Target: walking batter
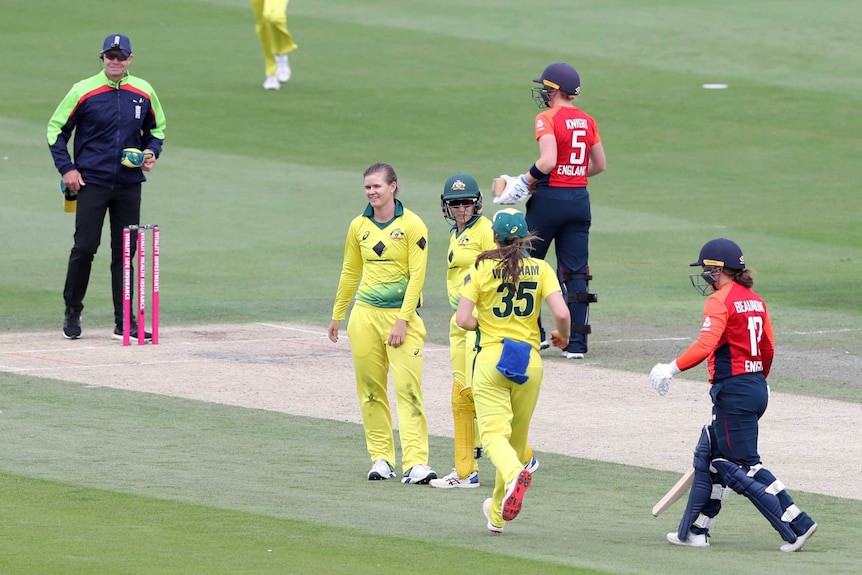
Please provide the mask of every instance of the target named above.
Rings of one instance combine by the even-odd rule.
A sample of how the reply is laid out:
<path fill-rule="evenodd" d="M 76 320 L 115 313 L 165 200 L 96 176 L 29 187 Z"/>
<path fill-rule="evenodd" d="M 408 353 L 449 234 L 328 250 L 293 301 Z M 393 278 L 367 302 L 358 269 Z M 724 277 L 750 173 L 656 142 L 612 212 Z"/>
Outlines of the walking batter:
<path fill-rule="evenodd" d="M 513 197 L 495 197 L 495 203 L 515 203 L 528 196 L 526 218 L 530 229 L 543 238 L 534 245 L 532 256 L 544 259 L 553 240 L 560 279 L 569 308 L 572 321 L 570 340 L 562 355 L 569 359 L 582 359 L 588 350 L 587 336 L 591 331 L 589 323 L 589 304 L 597 301 L 597 295 L 589 293 L 589 233 L 591 225 L 591 208 L 587 179 L 606 170 L 606 157 L 595 119 L 573 104 L 581 89 L 579 73 L 569 64 L 558 62 L 545 67 L 541 77 L 533 80 L 542 86 L 533 88 L 533 99 L 542 110 L 535 118 L 535 136 L 538 143 L 540 155 L 528 172 L 520 176 Z"/>
<path fill-rule="evenodd" d="M 775 349 L 773 328 L 765 302 L 753 289 L 754 272 L 746 268 L 744 255 L 739 246 L 729 239 L 719 238 L 705 243 L 694 266 L 702 267 L 702 273 L 689 276 L 692 284 L 707 297 L 704 309 L 704 318 L 699 337 L 682 355 L 669 364 L 657 364 L 650 373 L 650 381 L 660 395 L 667 394 L 672 377 L 699 364 L 706 359 L 708 363 L 713 420 L 711 425 L 704 427 L 695 450 L 693 464 L 695 472 L 687 506 L 677 532 L 668 533 L 667 538 L 672 544 L 695 547 L 708 547 L 710 534 L 728 487 L 747 497 L 787 542 L 779 548 L 785 552 L 799 551 L 817 528 L 817 524 L 794 504 L 783 483 L 762 465 L 758 450 L 758 421 L 767 408 L 769 393 L 766 379 L 772 365 Z"/>
<path fill-rule="evenodd" d="M 521 463 L 527 459 L 529 425 L 538 399 L 543 376 L 543 366 L 539 353 L 538 318 L 543 300 L 548 302 L 557 328 L 550 334 L 553 345 L 562 349 L 568 342 L 570 319 L 559 282 L 552 268 L 543 260 L 528 256 L 534 236 L 529 234 L 523 213 L 506 208 L 495 215 L 493 226 L 497 248 L 481 253 L 465 280 L 456 314 L 456 322 L 463 330 L 477 330 L 477 351 L 471 378 L 480 433 L 485 451 L 497 470 L 493 496 L 483 503 L 483 512 L 487 520 L 487 529 L 493 533 L 502 533 L 504 522 L 514 520 L 520 512 L 524 495 L 531 483 L 532 473 Z"/>
<path fill-rule="evenodd" d="M 387 395 L 388 375 L 390 368 L 396 395 L 404 474 L 402 483 L 425 484 L 438 476 L 428 465 L 429 452 L 428 435 L 421 384 L 423 365 L 423 350 L 426 334 L 424 323 L 418 313 L 427 266 L 427 228 L 418 216 L 405 208 L 395 197 L 399 190 L 397 176 L 391 165 L 375 162 L 363 174 L 368 207 L 350 223 L 345 246 L 343 266 L 328 331 L 330 340 L 337 343 L 339 327 L 355 294 L 355 301 L 348 324 L 348 329 L 367 446 L 373 464 L 368 480 L 382 480 L 394 478 L 395 451 L 391 412 Z"/>

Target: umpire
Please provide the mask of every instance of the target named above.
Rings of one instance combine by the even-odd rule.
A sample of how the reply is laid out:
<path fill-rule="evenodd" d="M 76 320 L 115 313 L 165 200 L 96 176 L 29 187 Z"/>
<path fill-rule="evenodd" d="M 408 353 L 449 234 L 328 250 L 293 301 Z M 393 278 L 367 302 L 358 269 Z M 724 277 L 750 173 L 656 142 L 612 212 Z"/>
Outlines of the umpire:
<path fill-rule="evenodd" d="M 106 212 L 110 212 L 112 290 L 114 309 L 115 337 L 122 337 L 123 317 L 123 269 L 122 232 L 124 227 L 140 223 L 141 185 L 146 179 L 143 172 L 152 170 L 161 152 L 165 129 L 165 117 L 156 94 L 149 83 L 128 73 L 128 68 L 134 58 L 129 38 L 121 34 L 111 34 L 105 38 L 99 55 L 103 68 L 99 73 L 75 84 L 61 102 L 48 123 L 47 140 L 56 168 L 62 176 L 63 185 L 77 198 L 74 244 L 70 254 L 64 290 L 65 310 L 63 334 L 68 340 L 81 337 L 81 312 L 90 277 L 92 262 L 99 246 Z M 74 161 L 67 148 L 74 131 Z M 130 159 L 123 151 L 130 148 L 135 150 Z M 132 257 L 136 244 L 133 231 Z"/>

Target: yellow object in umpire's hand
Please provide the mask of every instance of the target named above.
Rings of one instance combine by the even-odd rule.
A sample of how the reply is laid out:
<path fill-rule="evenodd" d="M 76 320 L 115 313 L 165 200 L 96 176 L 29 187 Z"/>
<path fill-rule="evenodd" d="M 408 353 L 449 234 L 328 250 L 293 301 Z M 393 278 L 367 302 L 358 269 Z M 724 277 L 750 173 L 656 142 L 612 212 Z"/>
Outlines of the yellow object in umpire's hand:
<path fill-rule="evenodd" d="M 77 192 L 74 191 L 68 188 L 61 180 L 60 185 L 60 190 L 64 197 L 64 212 L 71 213 L 76 212 L 77 204 Z"/>
<path fill-rule="evenodd" d="M 122 153 L 121 162 L 122 165 L 129 168 L 138 168 L 142 166 L 146 158 L 154 155 L 150 152 L 144 152 L 136 148 L 125 148 Z"/>

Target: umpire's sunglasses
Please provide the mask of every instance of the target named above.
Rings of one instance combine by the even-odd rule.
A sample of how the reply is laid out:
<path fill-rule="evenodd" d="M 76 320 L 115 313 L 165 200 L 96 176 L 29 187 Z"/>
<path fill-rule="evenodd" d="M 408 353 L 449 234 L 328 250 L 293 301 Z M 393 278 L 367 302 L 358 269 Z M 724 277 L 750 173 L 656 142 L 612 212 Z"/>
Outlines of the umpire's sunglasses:
<path fill-rule="evenodd" d="M 121 52 L 105 52 L 103 55 L 104 58 L 110 60 L 117 60 L 122 62 L 127 60 L 129 56 L 127 56 Z"/>

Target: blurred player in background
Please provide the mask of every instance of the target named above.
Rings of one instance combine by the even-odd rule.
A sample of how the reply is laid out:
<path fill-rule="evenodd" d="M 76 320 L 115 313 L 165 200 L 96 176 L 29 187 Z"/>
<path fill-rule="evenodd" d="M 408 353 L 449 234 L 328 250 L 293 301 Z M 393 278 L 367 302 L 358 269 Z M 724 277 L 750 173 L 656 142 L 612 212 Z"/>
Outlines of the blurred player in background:
<path fill-rule="evenodd" d="M 438 476 L 428 465 L 429 455 L 428 433 L 421 383 L 426 332 L 422 319 L 418 314 L 427 265 L 427 227 L 417 215 L 406 209 L 396 197 L 399 191 L 397 176 L 390 164 L 375 163 L 364 172 L 364 184 L 368 205 L 350 224 L 345 245 L 343 265 L 328 332 L 330 341 L 337 342 L 340 323 L 345 318 L 351 299 L 355 302 L 347 325 L 368 452 L 371 456 L 372 465 L 368 480 L 383 480 L 394 478 L 395 449 L 392 418 L 387 392 L 390 367 L 396 396 L 402 455 L 403 483 L 426 484 Z"/>
<path fill-rule="evenodd" d="M 493 533 L 502 533 L 505 522 L 515 519 L 521 510 L 523 498 L 532 480 L 532 472 L 521 463 L 527 459 L 529 426 L 538 398 L 543 377 L 543 366 L 539 353 L 538 319 L 542 301 L 548 302 L 556 328 L 551 334 L 552 344 L 562 349 L 568 341 L 570 322 L 569 312 L 561 293 L 560 283 L 553 269 L 543 260 L 531 257 L 529 251 L 536 236 L 529 234 L 524 214 L 512 209 L 505 209 L 495 215 L 492 226 L 497 247 L 480 255 L 464 281 L 456 315 L 457 324 L 463 329 L 477 332 L 476 355 L 473 366 L 472 383 L 478 423 L 484 449 L 497 471 L 493 495 L 483 503 L 487 529 Z"/>
<path fill-rule="evenodd" d="M 526 218 L 530 229 L 543 239 L 535 244 L 532 255 L 544 259 L 553 240 L 560 279 L 569 308 L 572 322 L 570 340 L 562 355 L 569 359 L 582 359 L 588 350 L 587 337 L 591 331 L 589 323 L 589 304 L 597 301 L 596 295 L 589 293 L 589 232 L 591 225 L 591 207 L 587 187 L 589 178 L 606 170 L 606 157 L 595 120 L 573 104 L 581 89 L 579 73 L 569 64 L 558 62 L 546 66 L 540 78 L 534 79 L 541 86 L 533 88 L 533 98 L 542 111 L 536 116 L 535 129 L 540 155 L 528 172 L 519 176 L 512 197 L 495 197 L 495 203 L 516 203 L 528 196 Z"/>
<path fill-rule="evenodd" d="M 99 55 L 104 70 L 75 84 L 60 103 L 49 122 L 47 132 L 48 145 L 65 187 L 77 196 L 74 244 L 70 254 L 64 290 L 65 310 L 63 334 L 68 340 L 81 337 L 81 313 L 90 278 L 92 263 L 99 246 L 106 212 L 110 215 L 111 261 L 110 265 L 115 324 L 114 337 L 123 338 L 123 227 L 140 224 L 141 192 L 142 184 L 146 179 L 143 172 L 152 170 L 161 152 L 165 133 L 165 117 L 158 98 L 149 82 L 128 73 L 127 69 L 134 58 L 129 38 L 121 34 L 112 34 L 105 39 Z M 135 166 L 122 162 L 125 148 L 135 148 L 144 163 Z M 132 258 L 136 247 L 136 232 L 132 232 Z M 74 161 L 69 153 L 68 145 L 73 138 Z M 132 332 L 137 331 L 136 320 L 132 317 Z"/>
<path fill-rule="evenodd" d="M 279 90 L 281 83 L 287 82 L 291 76 L 291 71 L 288 54 L 298 48 L 287 28 L 287 20 L 286 11 L 289 0 L 250 0 L 253 10 L 256 22 L 255 30 L 261 46 L 265 62 L 265 80 L 262 87 L 267 90 Z"/>
<path fill-rule="evenodd" d="M 445 220 L 452 225 L 448 252 L 447 287 L 448 298 L 453 311 L 449 330 L 450 360 L 453 374 L 452 405 L 454 425 L 454 445 L 455 467 L 449 475 L 431 481 L 430 486 L 440 488 L 472 488 L 480 486 L 477 460 L 481 455 L 481 445 L 475 423 L 475 409 L 471 383 L 472 366 L 475 355 L 476 333 L 462 329 L 457 325 L 455 315 L 460 297 L 461 287 L 480 253 L 496 248 L 491 221 L 482 215 L 483 196 L 474 177 L 465 173 L 451 175 L 445 182 L 441 196 L 441 206 Z M 540 464 L 532 456 L 532 450 L 528 448 L 527 453 L 531 471 L 535 471 Z"/>
<path fill-rule="evenodd" d="M 799 551 L 817 528 L 817 524 L 794 504 L 783 483 L 762 465 L 758 450 L 759 420 L 767 408 L 769 396 L 767 381 L 775 353 L 774 334 L 769 314 L 762 298 L 753 291 L 754 272 L 747 268 L 741 247 L 729 239 L 718 238 L 705 243 L 692 267 L 701 267 L 703 272 L 689 276 L 695 288 L 707 296 L 699 338 L 680 357 L 668 364 L 657 364 L 650 373 L 650 382 L 660 395 L 665 395 L 674 376 L 707 360 L 713 418 L 712 425 L 705 426 L 695 450 L 693 465 L 695 472 L 687 506 L 677 532 L 668 533 L 667 538 L 672 544 L 695 547 L 708 547 L 710 533 L 729 487 L 748 498 L 787 542 L 779 548 L 785 552 Z"/>

